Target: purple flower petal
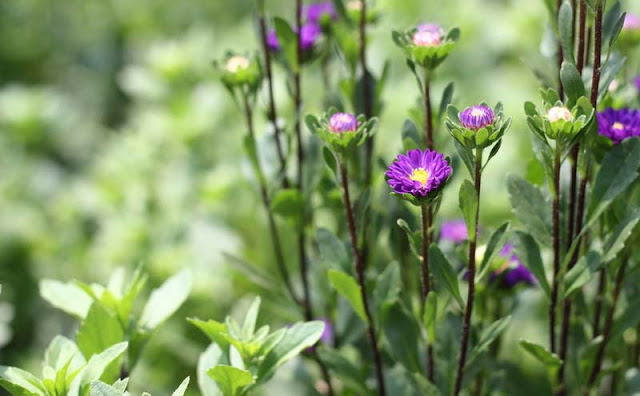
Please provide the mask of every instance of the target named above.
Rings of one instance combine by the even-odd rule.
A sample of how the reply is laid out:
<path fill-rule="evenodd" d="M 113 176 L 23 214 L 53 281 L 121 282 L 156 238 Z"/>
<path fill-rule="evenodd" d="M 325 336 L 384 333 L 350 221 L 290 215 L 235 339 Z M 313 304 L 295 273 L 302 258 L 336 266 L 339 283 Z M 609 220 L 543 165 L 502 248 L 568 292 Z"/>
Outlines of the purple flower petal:
<path fill-rule="evenodd" d="M 609 138 L 616 144 L 620 143 L 623 140 L 635 136 L 640 136 L 640 110 L 636 109 L 623 109 L 615 110 L 611 108 L 607 108 L 602 112 L 597 113 L 598 126 L 600 134 Z"/>
<path fill-rule="evenodd" d="M 407 151 L 407 155 L 398 155 L 396 160 L 390 165 L 386 173 L 388 185 L 398 194 L 404 194 L 408 193 L 418 197 L 424 197 L 430 192 L 438 189 L 451 175 L 452 169 L 442 154 L 428 149 L 424 151 L 417 149 Z"/>
<path fill-rule="evenodd" d="M 476 131 L 482 128 L 490 125 L 494 123 L 495 118 L 495 114 L 493 110 L 489 107 L 484 105 L 478 105 L 467 108 L 459 114 L 459 118 L 462 126 L 468 129 Z"/>
<path fill-rule="evenodd" d="M 334 6 L 332 2 L 328 1 L 324 2 L 312 3 L 306 6 L 304 12 L 306 15 L 306 21 L 311 24 L 319 24 L 324 16 L 327 15 L 332 20 L 336 20 L 337 14 Z"/>

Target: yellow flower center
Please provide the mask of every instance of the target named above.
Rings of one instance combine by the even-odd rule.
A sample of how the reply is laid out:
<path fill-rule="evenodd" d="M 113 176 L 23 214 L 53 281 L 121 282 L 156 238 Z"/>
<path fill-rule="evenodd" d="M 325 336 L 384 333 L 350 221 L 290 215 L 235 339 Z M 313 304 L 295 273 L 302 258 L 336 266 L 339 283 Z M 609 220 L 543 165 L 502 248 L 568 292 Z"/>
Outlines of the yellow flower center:
<path fill-rule="evenodd" d="M 415 168 L 409 177 L 410 180 L 417 181 L 423 186 L 426 186 L 428 180 L 430 175 L 428 171 L 423 168 Z"/>
<path fill-rule="evenodd" d="M 625 125 L 619 122 L 615 122 L 612 126 L 613 129 L 619 130 L 623 130 Z"/>

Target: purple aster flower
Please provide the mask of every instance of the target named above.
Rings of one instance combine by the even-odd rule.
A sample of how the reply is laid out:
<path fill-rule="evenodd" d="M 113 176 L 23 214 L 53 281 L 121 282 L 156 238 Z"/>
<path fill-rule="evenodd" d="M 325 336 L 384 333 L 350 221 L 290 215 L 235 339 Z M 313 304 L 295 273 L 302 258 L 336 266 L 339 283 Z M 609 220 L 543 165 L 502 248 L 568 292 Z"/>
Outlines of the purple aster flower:
<path fill-rule="evenodd" d="M 467 129 L 476 131 L 482 128 L 493 124 L 495 117 L 493 109 L 485 105 L 475 105 L 477 106 L 468 107 L 459 114 L 460 124 Z"/>
<path fill-rule="evenodd" d="M 625 17 L 624 23 L 623 26 L 623 30 L 640 30 L 640 16 L 634 14 L 628 13 L 627 13 Z"/>
<path fill-rule="evenodd" d="M 443 28 L 442 30 L 441 26 L 435 23 L 423 23 L 419 25 L 418 24 L 417 28 L 419 32 L 425 31 L 438 33 L 442 33 Z"/>
<path fill-rule="evenodd" d="M 396 160 L 390 165 L 386 174 L 389 186 L 398 194 L 411 194 L 416 197 L 425 197 L 429 193 L 438 189 L 448 178 L 452 174 L 452 169 L 441 153 L 427 149 L 424 151 L 417 149 L 407 151 L 407 155 L 398 155 Z"/>
<path fill-rule="evenodd" d="M 336 20 L 337 14 L 334 6 L 332 2 L 328 1 L 329 2 L 324 2 L 312 3 L 306 6 L 304 12 L 306 15 L 306 19 L 308 23 L 313 24 L 319 24 L 325 15 L 329 16 L 331 20 Z"/>
<path fill-rule="evenodd" d="M 461 219 L 457 220 L 447 221 L 443 222 L 440 232 L 440 239 L 448 241 L 455 243 L 459 243 L 469 238 L 465 222 Z"/>
<path fill-rule="evenodd" d="M 358 123 L 357 119 L 353 114 L 349 113 L 335 113 L 330 117 L 329 122 L 329 128 L 331 132 L 335 133 L 339 133 L 352 132 L 356 131 L 358 127 Z"/>
<path fill-rule="evenodd" d="M 302 26 L 301 31 L 301 47 L 303 51 L 311 49 L 315 44 L 322 32 L 320 26 L 313 24 L 307 24 Z M 280 44 L 278 38 L 274 29 L 271 29 L 267 34 L 267 45 L 271 51 L 280 51 Z"/>
<path fill-rule="evenodd" d="M 597 113 L 597 117 L 599 130 L 599 134 L 603 135 L 609 138 L 616 144 L 627 138 L 635 136 L 640 136 L 640 110 L 636 109 L 623 109 L 615 110 L 611 108 L 607 108 L 602 112 Z"/>
<path fill-rule="evenodd" d="M 508 270 L 504 276 L 504 283 L 507 288 L 512 288 L 516 286 L 521 283 L 532 286 L 536 284 L 536 280 L 532 273 L 520 262 L 518 260 L 516 267 Z"/>
<path fill-rule="evenodd" d="M 442 34 L 438 31 L 424 30 L 418 30 L 412 37 L 413 44 L 419 47 L 434 47 L 440 45 L 442 38 Z"/>

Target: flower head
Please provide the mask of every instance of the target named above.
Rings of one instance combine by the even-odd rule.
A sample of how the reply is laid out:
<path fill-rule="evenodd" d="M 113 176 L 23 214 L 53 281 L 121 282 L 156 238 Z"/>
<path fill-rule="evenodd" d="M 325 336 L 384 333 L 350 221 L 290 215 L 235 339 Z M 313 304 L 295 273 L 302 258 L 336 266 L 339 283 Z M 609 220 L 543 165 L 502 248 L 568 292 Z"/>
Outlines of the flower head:
<path fill-rule="evenodd" d="M 350 113 L 335 113 L 330 117 L 329 122 L 329 130 L 334 133 L 338 133 L 353 132 L 357 130 L 358 126 L 358 122 L 356 116 Z"/>
<path fill-rule="evenodd" d="M 322 2 L 312 3 L 305 7 L 306 21 L 311 24 L 320 24 L 326 18 L 333 20 L 337 19 L 337 14 L 334 6 L 331 1 Z"/>
<path fill-rule="evenodd" d="M 413 44 L 419 47 L 434 47 L 440 45 L 442 41 L 442 36 L 439 30 L 418 30 L 412 37 Z"/>
<path fill-rule="evenodd" d="M 229 58 L 226 63 L 225 67 L 227 71 L 231 73 L 235 73 L 240 70 L 244 70 L 248 68 L 250 64 L 249 60 L 245 57 L 240 55 L 236 55 Z"/>
<path fill-rule="evenodd" d="M 492 108 L 485 105 L 475 105 L 477 106 L 468 107 L 458 115 L 462 126 L 468 129 L 476 131 L 487 126 L 492 125 L 495 119 L 495 114 Z"/>
<path fill-rule="evenodd" d="M 636 30 L 640 30 L 640 16 L 633 14 L 630 13 L 626 13 L 626 14 L 623 26 L 623 30 L 629 31 Z"/>
<path fill-rule="evenodd" d="M 515 268 L 510 268 L 505 274 L 503 279 L 504 285 L 508 288 L 513 288 L 519 284 L 523 284 L 532 286 L 537 284 L 535 277 L 533 275 L 528 268 L 527 268 L 517 259 Z"/>
<path fill-rule="evenodd" d="M 460 219 L 456 220 L 448 221 L 443 222 L 440 232 L 440 239 L 443 240 L 449 241 L 453 243 L 458 243 L 462 242 L 468 238 L 468 234 L 466 224 L 464 220 Z"/>
<path fill-rule="evenodd" d="M 563 106 L 555 106 L 550 108 L 547 112 L 547 117 L 550 122 L 555 122 L 561 120 L 568 121 L 572 121 L 573 117 L 569 109 Z"/>
<path fill-rule="evenodd" d="M 418 198 L 423 198 L 433 192 L 437 192 L 442 188 L 453 171 L 443 154 L 427 149 L 423 151 L 419 149 L 415 149 L 407 151 L 407 155 L 398 155 L 396 160 L 390 165 L 386 173 L 388 185 L 393 188 L 394 192 L 401 195 L 408 194 Z"/>
<path fill-rule="evenodd" d="M 310 23 L 302 26 L 301 31 L 300 38 L 301 48 L 303 51 L 307 51 L 313 48 L 315 44 L 321 35 L 322 31 L 319 25 Z M 272 51 L 279 51 L 281 46 L 275 30 L 271 29 L 267 34 L 267 44 L 268 48 Z"/>
<path fill-rule="evenodd" d="M 600 135 L 606 136 L 612 140 L 614 144 L 618 144 L 623 140 L 635 136 L 640 136 L 640 110 L 636 109 L 623 109 L 615 110 L 611 108 L 607 108 L 602 112 L 597 113 L 598 126 Z"/>

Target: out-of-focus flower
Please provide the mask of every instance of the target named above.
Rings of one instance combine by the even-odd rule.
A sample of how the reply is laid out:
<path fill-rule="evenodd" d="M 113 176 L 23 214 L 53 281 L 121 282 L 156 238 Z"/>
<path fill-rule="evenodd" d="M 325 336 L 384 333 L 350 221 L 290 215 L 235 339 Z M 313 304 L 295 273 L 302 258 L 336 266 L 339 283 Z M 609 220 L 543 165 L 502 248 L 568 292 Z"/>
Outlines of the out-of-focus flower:
<path fill-rule="evenodd" d="M 346 9 L 350 11 L 361 11 L 363 7 L 362 0 L 349 0 L 346 5 Z"/>
<path fill-rule="evenodd" d="M 235 73 L 241 70 L 247 69 L 249 66 L 249 61 L 246 57 L 242 56 L 233 56 L 227 60 L 225 67 L 228 72 Z"/>
<path fill-rule="evenodd" d="M 461 219 L 448 221 L 443 222 L 440 232 L 440 239 L 444 241 L 449 241 L 453 243 L 458 243 L 462 242 L 468 238 L 468 234 L 465 222 Z"/>
<path fill-rule="evenodd" d="M 438 24 L 434 23 L 423 23 L 417 26 L 417 30 L 420 32 L 433 32 L 438 33 L 442 35 L 444 32 L 443 28 Z"/>
<path fill-rule="evenodd" d="M 514 288 L 519 284 L 533 286 L 538 283 L 532 273 L 525 267 L 517 256 L 513 253 L 514 246 L 507 242 L 499 254 L 500 258 L 506 262 L 503 265 L 492 273 L 490 277 L 490 283 L 498 282 L 499 285 L 508 289 Z"/>
<path fill-rule="evenodd" d="M 422 47 L 434 47 L 440 45 L 442 38 L 440 31 L 423 30 L 419 30 L 413 34 L 412 39 L 414 45 Z"/>
<path fill-rule="evenodd" d="M 323 2 L 312 3 L 306 6 L 304 10 L 304 14 L 306 15 L 306 19 L 307 23 L 313 24 L 317 25 L 329 20 L 337 20 L 337 14 L 334 6 L 331 1 L 327 1 Z"/>
<path fill-rule="evenodd" d="M 503 279 L 504 283 L 507 288 L 513 288 L 519 284 L 523 284 L 532 286 L 537 284 L 536 280 L 532 273 L 518 260 L 515 268 L 510 268 L 505 274 Z"/>
<path fill-rule="evenodd" d="M 227 87 L 231 89 L 235 87 L 246 86 L 252 89 L 256 89 L 260 83 L 262 78 L 262 71 L 259 63 L 255 56 L 250 57 L 245 55 L 237 54 L 230 52 L 219 62 L 214 62 L 214 67 L 218 70 L 221 75 L 221 80 Z"/>
<path fill-rule="evenodd" d="M 598 112 L 597 115 L 599 134 L 610 138 L 615 145 L 625 139 L 636 136 L 640 136 L 640 110 L 636 109 L 620 109 L 616 110 L 611 108 L 607 108 L 602 112 Z"/>
<path fill-rule="evenodd" d="M 452 169 L 447 161 L 442 154 L 435 151 L 427 149 L 423 151 L 419 149 L 415 149 L 407 151 L 407 155 L 398 155 L 396 160 L 390 165 L 386 174 L 388 183 L 395 193 L 405 197 L 408 195 L 420 199 L 434 199 L 444 186 L 452 173 Z"/>
<path fill-rule="evenodd" d="M 547 111 L 547 119 L 552 123 L 560 120 L 565 121 L 572 121 L 573 117 L 569 109 L 563 106 L 554 106 Z"/>
<path fill-rule="evenodd" d="M 609 93 L 610 92 L 614 92 L 619 88 L 620 84 L 620 83 L 617 79 L 613 79 L 615 80 L 612 80 L 608 88 Z"/>
<path fill-rule="evenodd" d="M 329 128 L 331 132 L 338 133 L 353 132 L 357 130 L 358 126 L 358 121 L 355 115 L 348 113 L 335 113 L 330 117 L 329 122 Z"/>
<path fill-rule="evenodd" d="M 477 106 L 468 107 L 459 114 L 460 124 L 466 128 L 475 131 L 493 124 L 495 117 L 494 110 L 485 105 L 475 105 Z"/>
<path fill-rule="evenodd" d="M 316 24 L 306 24 L 301 27 L 300 42 L 301 48 L 304 52 L 312 49 L 322 34 L 322 30 L 320 26 Z M 278 38 L 274 29 L 271 29 L 267 34 L 267 45 L 271 51 L 279 51 L 281 47 Z"/>
<path fill-rule="evenodd" d="M 629 31 L 636 30 L 640 30 L 640 16 L 633 14 L 630 13 L 626 13 L 626 14 L 623 26 L 623 30 Z"/>
<path fill-rule="evenodd" d="M 640 76 L 637 76 L 634 80 L 634 82 L 633 83 L 637 90 L 638 89 L 640 92 Z"/>
<path fill-rule="evenodd" d="M 442 63 L 453 49 L 459 37 L 459 29 L 455 28 L 447 31 L 438 25 L 433 23 L 424 23 L 415 27 L 402 31 L 394 31 L 392 36 L 395 44 L 404 50 L 408 58 L 411 62 L 429 70 L 435 69 L 438 65 Z"/>

